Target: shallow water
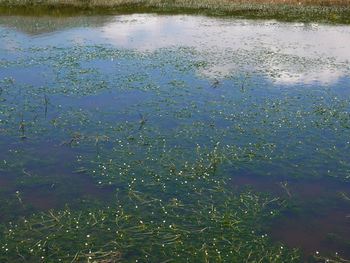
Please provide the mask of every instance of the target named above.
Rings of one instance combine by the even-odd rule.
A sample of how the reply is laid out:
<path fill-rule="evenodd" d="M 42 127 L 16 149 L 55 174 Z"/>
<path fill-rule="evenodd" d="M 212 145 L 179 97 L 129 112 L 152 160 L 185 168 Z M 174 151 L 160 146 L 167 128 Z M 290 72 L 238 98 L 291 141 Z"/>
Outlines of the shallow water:
<path fill-rule="evenodd" d="M 196 16 L 166 16 L 135 14 L 134 15 L 73 17 L 0 17 L 0 169 L 1 220 L 5 223 L 42 210 L 63 209 L 66 204 L 74 210 L 85 209 L 112 204 L 117 190 L 132 190 L 162 199 L 181 198 L 193 191 L 220 186 L 233 193 L 251 190 L 280 197 L 281 203 L 278 217 L 262 219 L 260 230 L 272 237 L 270 242 L 281 242 L 291 247 L 300 247 L 305 257 L 318 251 L 322 255 L 337 254 L 349 259 L 350 171 L 350 50 L 347 45 L 350 41 L 350 26 L 340 26 L 215 18 Z M 135 251 L 129 251 L 125 260 L 134 259 Z"/>

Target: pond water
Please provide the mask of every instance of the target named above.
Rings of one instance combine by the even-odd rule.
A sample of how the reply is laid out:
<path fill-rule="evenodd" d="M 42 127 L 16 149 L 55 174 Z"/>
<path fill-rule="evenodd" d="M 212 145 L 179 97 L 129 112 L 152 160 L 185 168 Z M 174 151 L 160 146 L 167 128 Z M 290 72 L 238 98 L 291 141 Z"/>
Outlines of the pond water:
<path fill-rule="evenodd" d="M 0 16 L 0 180 L 1 260 L 8 262 L 28 261 L 37 262 L 114 262 L 120 260 L 127 262 L 198 262 L 278 260 L 282 262 L 323 262 L 328 259 L 350 260 L 350 47 L 350 26 L 338 26 L 182 15 L 133 14 L 134 15 L 61 17 Z"/>

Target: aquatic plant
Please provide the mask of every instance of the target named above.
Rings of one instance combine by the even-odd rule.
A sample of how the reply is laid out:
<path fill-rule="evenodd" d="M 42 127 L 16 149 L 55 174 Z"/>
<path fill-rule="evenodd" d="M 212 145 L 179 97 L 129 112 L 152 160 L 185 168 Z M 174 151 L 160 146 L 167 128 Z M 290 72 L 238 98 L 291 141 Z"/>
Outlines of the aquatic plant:
<path fill-rule="evenodd" d="M 299 251 L 271 241 L 264 228 L 269 220 L 276 217 L 298 198 L 289 187 L 292 180 L 316 180 L 323 178 L 346 184 L 349 180 L 349 142 L 343 139 L 349 136 L 350 106 L 345 83 L 332 90 L 326 87 L 297 85 L 286 89 L 267 77 L 279 74 L 275 69 L 265 68 L 248 74 L 246 68 L 272 56 L 282 56 L 284 60 L 310 67 L 317 63 L 329 63 L 336 69 L 345 65 L 323 58 L 301 58 L 286 54 L 271 54 L 270 50 L 226 50 L 218 55 L 215 50 L 199 51 L 193 48 L 173 47 L 149 51 L 138 51 L 103 45 L 86 44 L 63 47 L 49 46 L 24 46 L 21 50 L 27 56 L 3 58 L 1 67 L 7 75 L 0 80 L 1 90 L 0 115 L 1 134 L 0 169 L 9 186 L 5 189 L 0 189 L 2 216 L 5 222 L 1 224 L 0 244 L 0 261 L 76 261 L 105 262 L 112 261 L 148 262 L 172 260 L 177 262 L 258 261 L 275 262 L 298 262 L 302 260 Z M 265 178 L 276 178 L 288 199 L 271 194 L 259 193 L 236 185 L 234 176 L 250 176 Z M 46 199 L 61 200 L 54 210 L 38 211 L 28 193 L 40 191 Z M 219 62 L 227 65 L 233 61 L 245 70 L 231 69 L 223 76 L 210 78 L 203 73 Z M 30 71 L 37 72 L 34 85 L 30 79 L 10 78 L 11 72 L 26 74 Z M 88 181 L 96 187 L 89 191 L 81 186 Z M 26 136 L 27 140 L 21 140 L 17 135 Z M 349 196 L 345 191 L 342 199 Z"/>

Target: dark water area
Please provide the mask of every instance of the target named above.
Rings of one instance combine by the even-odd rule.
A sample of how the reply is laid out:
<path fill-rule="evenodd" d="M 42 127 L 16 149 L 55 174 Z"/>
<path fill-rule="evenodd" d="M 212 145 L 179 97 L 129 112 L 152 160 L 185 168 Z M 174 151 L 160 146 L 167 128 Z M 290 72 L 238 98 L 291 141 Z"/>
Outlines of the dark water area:
<path fill-rule="evenodd" d="M 350 51 L 350 27 L 269 21 L 229 19 L 179 15 L 173 16 L 134 14 L 133 15 L 60 17 L 0 16 L 0 201 L 2 232 L 0 236 L 4 255 L 1 259 L 11 261 L 41 258 L 71 262 L 78 259 L 120 257 L 126 262 L 154 262 L 157 257 L 187 262 L 248 261 L 250 257 L 281 257 L 284 262 L 322 262 L 333 259 L 343 262 L 350 259 Z M 45 251 L 41 248 L 28 252 L 34 246 L 25 243 L 15 250 L 17 240 L 39 240 L 27 231 L 27 220 L 43 227 L 38 233 L 45 234 L 53 217 L 66 232 L 55 232 Z M 57 240 L 55 235 L 67 235 L 71 221 L 84 222 L 84 227 L 76 225 L 77 237 L 85 237 L 65 249 L 65 239 L 74 240 L 69 235 Z M 25 225 L 18 224 L 15 238 L 9 222 L 22 222 L 24 217 Z M 124 213 L 126 222 L 116 224 L 115 214 Z M 116 246 L 109 231 L 116 232 L 120 246 Z M 96 239 L 90 241 L 90 231 L 96 231 Z M 46 253 L 50 248 L 61 252 L 51 255 Z M 99 226 L 99 230 L 90 228 L 90 221 Z M 73 246 L 82 248 L 76 253 L 71 250 Z M 50 219 L 38 222 L 47 215 Z M 107 247 L 109 252 L 99 252 Z M 150 243 L 144 242 L 146 235 Z"/>
<path fill-rule="evenodd" d="M 234 187 L 251 187 L 259 191 L 266 192 L 272 192 L 279 196 L 283 196 L 291 201 L 291 206 L 284 212 L 282 217 L 268 223 L 272 240 L 277 241 L 282 240 L 290 246 L 302 248 L 301 249 L 306 259 L 311 254 L 326 252 L 339 253 L 348 257 L 348 249 L 346 243 L 349 235 L 348 202 L 344 197 L 344 193 L 349 194 L 349 186 L 343 183 L 328 179 L 319 180 L 299 180 L 281 181 L 277 178 L 258 177 L 250 175 L 235 176 L 232 183 Z"/>

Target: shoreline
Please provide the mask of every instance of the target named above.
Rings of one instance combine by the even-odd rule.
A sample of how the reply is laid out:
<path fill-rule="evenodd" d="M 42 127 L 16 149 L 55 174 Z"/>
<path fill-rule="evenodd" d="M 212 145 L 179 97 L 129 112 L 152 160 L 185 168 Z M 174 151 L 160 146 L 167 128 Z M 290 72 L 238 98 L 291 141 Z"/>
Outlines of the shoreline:
<path fill-rule="evenodd" d="M 274 19 L 278 21 L 293 22 L 337 24 L 350 24 L 350 0 L 322 0 L 318 1 L 302 0 L 277 0 L 273 1 L 259 0 L 252 1 L 218 0 L 151 0 L 147 1 L 141 0 L 82 0 L 78 1 L 74 0 L 48 0 L 44 1 L 36 0 L 25 0 L 21 1 L 7 0 L 0 0 L 0 15 L 27 15 L 40 16 L 45 15 L 62 16 L 85 15 L 109 15 L 139 13 L 176 14 L 188 14 L 212 16 L 221 16 L 252 19 Z"/>

